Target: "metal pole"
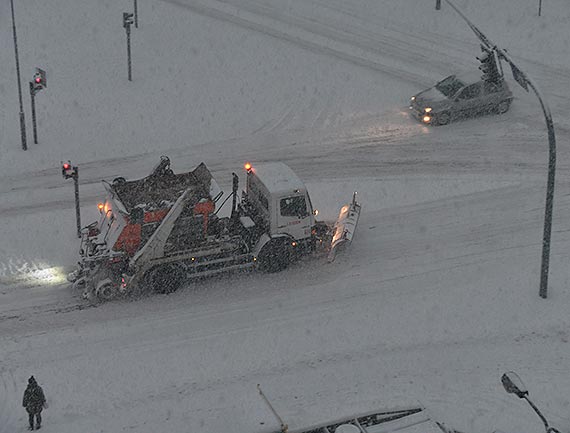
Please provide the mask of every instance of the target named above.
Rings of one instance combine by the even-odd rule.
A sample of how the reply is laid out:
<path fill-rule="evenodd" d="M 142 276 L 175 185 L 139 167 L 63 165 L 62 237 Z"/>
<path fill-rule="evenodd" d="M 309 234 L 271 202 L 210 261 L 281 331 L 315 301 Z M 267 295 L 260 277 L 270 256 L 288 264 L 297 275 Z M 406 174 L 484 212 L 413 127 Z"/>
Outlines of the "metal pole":
<path fill-rule="evenodd" d="M 549 157 L 546 200 L 543 239 L 540 286 L 539 294 L 541 298 L 547 299 L 547 296 L 550 249 L 552 224 L 553 204 L 555 181 L 556 157 L 556 144 L 554 127 L 550 111 L 543 101 L 538 91 L 532 82 L 525 77 L 528 85 L 532 88 L 540 103 L 545 117 L 548 132 L 549 148 Z"/>
<path fill-rule="evenodd" d="M 491 41 L 472 23 L 465 16 L 450 0 L 445 0 L 466 22 L 479 39 L 490 49 L 496 50 L 500 57 L 509 63 L 514 72 L 516 69 L 518 76 L 514 78 L 526 89 L 526 85 L 532 88 L 540 103 L 543 111 L 548 132 L 549 150 L 549 158 L 547 188 L 543 237 L 543 244 L 541 266 L 541 273 L 539 294 L 541 298 L 547 298 L 547 293 L 552 222 L 554 189 L 555 183 L 556 155 L 556 144 L 554 128 L 550 110 L 543 100 L 538 90 L 532 82 L 514 63 L 506 52 L 500 49 Z"/>
<path fill-rule="evenodd" d="M 25 125 L 25 120 L 23 108 L 22 92 L 21 87 L 20 71 L 18 51 L 14 8 L 13 0 L 10 0 L 11 6 L 12 23 L 13 31 L 13 36 L 15 52 L 15 56 L 18 88 L 20 113 L 19 114 L 21 135 L 22 148 L 25 152 L 27 149 L 27 145 Z"/>
<path fill-rule="evenodd" d="M 31 105 L 32 115 L 33 131 L 34 143 L 38 145 L 37 134 L 36 118 L 35 101 L 35 96 L 36 92 L 34 88 L 34 84 L 35 83 L 31 82 L 29 83 L 30 87 Z"/>
<path fill-rule="evenodd" d="M 288 431 L 288 425 L 284 423 L 283 419 L 278 414 L 269 400 L 263 392 L 260 386 L 260 384 L 257 384 L 257 386 L 259 393 L 262 397 L 272 412 L 279 422 L 280 424 L 281 429 L 281 433 L 287 433 Z"/>
<path fill-rule="evenodd" d="M 131 51 L 130 26 L 126 26 L 127 42 L 127 46 L 128 66 L 128 80 L 132 82 L 131 62 Z"/>
<path fill-rule="evenodd" d="M 538 16 L 541 16 L 542 0 L 539 0 L 539 3 Z"/>
<path fill-rule="evenodd" d="M 525 399 L 537 414 L 540 417 L 545 427 L 547 433 L 549 429 L 549 425 L 548 422 L 544 416 L 537 407 L 537 406 L 532 403 L 533 402 L 529 400 L 527 396 L 522 397 Z"/>
<path fill-rule="evenodd" d="M 436 5 L 435 9 L 438 10 L 442 9 L 441 8 L 441 0 L 436 0 Z"/>
<path fill-rule="evenodd" d="M 78 175 L 78 167 L 74 167 L 74 175 L 73 175 L 75 195 L 76 220 L 77 224 L 77 234 L 80 239 L 81 237 L 81 231 L 80 208 L 79 194 Z"/>
<path fill-rule="evenodd" d="M 137 0 L 134 0 L 134 23 L 136 28 L 138 28 L 138 9 Z"/>

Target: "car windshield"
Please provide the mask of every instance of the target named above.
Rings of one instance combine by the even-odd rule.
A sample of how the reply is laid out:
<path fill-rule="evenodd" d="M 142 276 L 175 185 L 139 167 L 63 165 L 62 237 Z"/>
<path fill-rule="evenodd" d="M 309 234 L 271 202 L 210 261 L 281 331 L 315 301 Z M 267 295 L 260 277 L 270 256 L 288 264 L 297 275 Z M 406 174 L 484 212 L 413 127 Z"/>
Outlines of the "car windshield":
<path fill-rule="evenodd" d="M 449 97 L 453 95 L 460 89 L 464 86 L 463 82 L 456 78 L 457 77 L 453 75 L 448 77 L 436 84 L 435 88 L 447 97 Z"/>

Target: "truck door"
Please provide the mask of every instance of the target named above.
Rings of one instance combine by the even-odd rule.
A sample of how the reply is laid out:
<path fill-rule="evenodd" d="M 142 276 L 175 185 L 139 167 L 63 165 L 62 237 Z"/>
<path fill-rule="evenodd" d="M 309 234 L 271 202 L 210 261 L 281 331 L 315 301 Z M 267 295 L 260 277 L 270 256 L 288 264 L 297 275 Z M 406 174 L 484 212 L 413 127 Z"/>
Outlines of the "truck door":
<path fill-rule="evenodd" d="M 308 209 L 308 205 L 306 197 L 303 195 L 297 195 L 293 196 L 287 196 L 279 199 L 278 204 L 279 205 L 277 219 L 277 231 L 280 233 L 286 233 L 297 239 L 303 239 L 310 236 L 311 226 L 311 215 Z"/>

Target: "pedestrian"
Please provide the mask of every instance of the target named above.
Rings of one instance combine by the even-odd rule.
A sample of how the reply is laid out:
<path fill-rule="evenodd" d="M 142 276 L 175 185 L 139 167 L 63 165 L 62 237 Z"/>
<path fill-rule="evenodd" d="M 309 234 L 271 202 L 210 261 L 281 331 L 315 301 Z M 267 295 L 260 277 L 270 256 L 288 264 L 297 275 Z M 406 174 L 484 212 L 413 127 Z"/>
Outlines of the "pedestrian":
<path fill-rule="evenodd" d="M 29 430 L 34 430 L 34 416 L 36 421 L 36 430 L 41 428 L 41 413 L 44 408 L 47 407 L 44 393 L 42 388 L 38 384 L 33 376 L 31 376 L 28 381 L 28 385 L 24 393 L 23 400 L 23 406 L 29 414 Z"/>

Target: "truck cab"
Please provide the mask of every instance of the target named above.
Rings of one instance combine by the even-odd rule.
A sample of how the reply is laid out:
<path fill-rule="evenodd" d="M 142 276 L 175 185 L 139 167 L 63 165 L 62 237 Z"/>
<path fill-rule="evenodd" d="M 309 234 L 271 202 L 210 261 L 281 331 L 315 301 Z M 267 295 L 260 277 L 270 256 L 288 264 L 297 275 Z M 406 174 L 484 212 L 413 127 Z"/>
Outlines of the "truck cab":
<path fill-rule="evenodd" d="M 296 174 L 285 164 L 278 162 L 273 162 L 254 165 L 246 164 L 247 177 L 246 188 L 244 194 L 247 202 L 253 209 L 251 213 L 256 224 L 261 225 L 270 237 L 285 235 L 299 242 L 311 239 L 311 231 L 315 223 L 315 213 L 309 196 L 305 186 Z"/>

